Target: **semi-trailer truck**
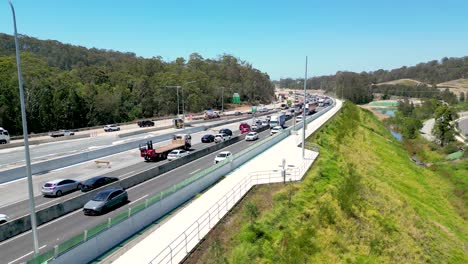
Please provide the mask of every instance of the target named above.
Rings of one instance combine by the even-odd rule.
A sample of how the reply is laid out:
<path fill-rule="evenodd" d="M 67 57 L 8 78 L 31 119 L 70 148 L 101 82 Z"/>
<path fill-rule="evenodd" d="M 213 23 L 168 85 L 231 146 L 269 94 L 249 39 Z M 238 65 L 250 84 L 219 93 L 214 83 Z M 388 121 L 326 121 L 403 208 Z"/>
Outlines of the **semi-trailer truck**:
<path fill-rule="evenodd" d="M 271 116 L 270 123 L 270 128 L 277 126 L 280 126 L 284 128 L 285 126 L 286 119 L 286 115 L 282 113 L 278 113 L 280 114 L 273 115 Z"/>

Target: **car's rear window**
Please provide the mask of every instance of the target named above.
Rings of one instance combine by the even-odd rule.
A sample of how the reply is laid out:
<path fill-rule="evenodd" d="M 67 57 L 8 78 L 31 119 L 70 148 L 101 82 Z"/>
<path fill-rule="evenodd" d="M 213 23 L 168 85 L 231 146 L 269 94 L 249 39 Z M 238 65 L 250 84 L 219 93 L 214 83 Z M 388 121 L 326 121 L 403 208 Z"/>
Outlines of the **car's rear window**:
<path fill-rule="evenodd" d="M 174 150 L 169 153 L 170 154 L 178 154 L 178 151 L 176 150 Z"/>
<path fill-rule="evenodd" d="M 218 154 L 218 157 L 226 157 L 228 155 L 226 154 L 222 153 L 224 154 Z"/>
<path fill-rule="evenodd" d="M 44 186 L 47 187 L 51 187 L 55 185 L 56 184 L 50 183 L 45 183 Z"/>
<path fill-rule="evenodd" d="M 107 198 L 109 194 L 108 192 L 103 192 L 105 193 L 101 193 L 97 194 L 93 200 L 98 201 L 105 201 Z"/>

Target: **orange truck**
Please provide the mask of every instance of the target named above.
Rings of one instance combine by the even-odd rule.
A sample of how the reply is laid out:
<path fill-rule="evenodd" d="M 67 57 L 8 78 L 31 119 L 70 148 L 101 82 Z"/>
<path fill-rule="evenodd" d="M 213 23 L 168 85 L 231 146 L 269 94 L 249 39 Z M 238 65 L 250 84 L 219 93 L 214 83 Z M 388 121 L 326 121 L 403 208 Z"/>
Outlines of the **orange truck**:
<path fill-rule="evenodd" d="M 182 149 L 189 150 L 191 147 L 191 136 L 188 134 L 174 134 L 170 144 L 158 147 L 153 147 L 152 141 L 149 141 L 145 144 L 140 144 L 140 156 L 144 158 L 147 161 L 155 161 L 162 160 L 166 159 L 168 154 L 173 150 L 178 149 Z"/>

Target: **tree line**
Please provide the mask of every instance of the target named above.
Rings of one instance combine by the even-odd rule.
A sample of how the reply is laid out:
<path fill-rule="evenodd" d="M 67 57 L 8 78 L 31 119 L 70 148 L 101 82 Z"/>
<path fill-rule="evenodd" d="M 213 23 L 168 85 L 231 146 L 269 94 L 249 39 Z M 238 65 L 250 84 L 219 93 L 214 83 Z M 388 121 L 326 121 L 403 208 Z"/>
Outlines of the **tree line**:
<path fill-rule="evenodd" d="M 167 63 L 160 57 L 144 58 L 138 57 L 133 53 L 125 53 L 109 50 L 88 49 L 50 40 L 45 41 L 21 35 L 20 44 L 25 94 L 25 98 L 29 132 L 36 133 L 65 128 L 69 129 L 130 121 L 138 119 L 177 114 L 177 90 L 174 86 L 180 86 L 179 93 L 185 112 L 197 113 L 210 108 L 220 108 L 224 97 L 224 103 L 230 102 L 233 93 L 239 93 L 241 101 L 255 103 L 269 103 L 274 97 L 274 87 L 268 75 L 254 68 L 247 62 L 228 54 L 224 54 L 215 59 L 206 59 L 197 53 L 192 53 L 187 61 L 181 57 Z M 11 134 L 22 134 L 18 84 L 13 37 L 5 34 L 0 34 L 0 126 L 9 130 Z"/>
<path fill-rule="evenodd" d="M 388 96 L 391 95 L 428 98 L 437 98 L 451 102 L 458 99 L 453 94 L 448 91 L 440 91 L 436 88 L 436 84 L 452 80 L 463 78 L 468 78 L 468 56 L 458 58 L 444 58 L 439 61 L 435 60 L 425 63 L 420 63 L 415 66 L 410 67 L 404 66 L 398 69 L 386 70 L 380 69 L 376 71 L 356 73 L 354 72 L 340 71 L 333 75 L 313 77 L 307 80 L 307 87 L 310 89 L 319 89 L 328 91 L 355 103 L 366 103 L 372 100 L 372 93 L 381 93 Z M 274 83 L 282 88 L 301 89 L 304 83 L 304 79 L 285 78 Z M 394 85 L 377 85 L 375 84 L 404 78 L 412 79 L 429 84 L 404 85 L 400 84 Z M 464 93 L 461 99 L 465 99 Z"/>

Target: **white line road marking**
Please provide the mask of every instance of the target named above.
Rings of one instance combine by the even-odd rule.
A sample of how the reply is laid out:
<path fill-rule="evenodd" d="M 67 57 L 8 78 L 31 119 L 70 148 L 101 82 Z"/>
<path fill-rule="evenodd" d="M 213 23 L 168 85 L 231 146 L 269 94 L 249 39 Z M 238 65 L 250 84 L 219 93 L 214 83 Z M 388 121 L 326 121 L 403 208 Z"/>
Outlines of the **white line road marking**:
<path fill-rule="evenodd" d="M 32 251 L 28 253 L 8 263 L 9 264 L 13 263 L 29 255 L 34 253 L 34 251 Z M 39 250 L 40 250 L 46 247 L 48 245 L 44 245 L 40 247 Z"/>
<path fill-rule="evenodd" d="M 129 203 L 130 204 L 132 204 L 145 198 L 148 197 L 148 194 L 145 195 Z"/>
<path fill-rule="evenodd" d="M 133 171 L 126 173 L 120 176 L 121 180 L 122 179 L 126 178 L 124 176 L 130 175 L 134 173 L 136 171 Z"/>
<path fill-rule="evenodd" d="M 188 174 L 191 175 L 201 170 L 201 168 L 198 169 Z"/>

